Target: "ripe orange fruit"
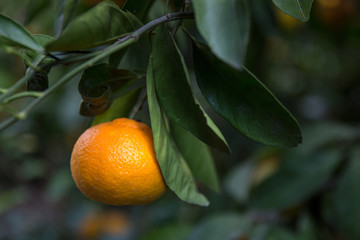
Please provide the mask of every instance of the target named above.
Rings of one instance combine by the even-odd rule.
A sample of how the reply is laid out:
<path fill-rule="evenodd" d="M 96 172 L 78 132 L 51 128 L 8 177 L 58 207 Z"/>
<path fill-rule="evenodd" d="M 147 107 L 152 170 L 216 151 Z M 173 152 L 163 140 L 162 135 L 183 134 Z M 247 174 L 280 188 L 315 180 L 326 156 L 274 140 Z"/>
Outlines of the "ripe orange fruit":
<path fill-rule="evenodd" d="M 105 1 L 103 0 L 83 0 L 81 1 L 87 5 L 92 6 L 94 6 L 102 1 Z M 125 5 L 126 1 L 127 0 L 111 0 L 114 2 L 121 8 Z"/>
<path fill-rule="evenodd" d="M 71 157 L 71 168 L 72 176 L 79 190 L 86 196 L 96 201 L 112 205 L 138 205 L 150 203 L 160 197 L 166 191 L 166 186 L 156 158 L 154 149 L 152 131 L 147 125 L 130 119 L 120 118 L 113 121 L 96 125 L 86 130 L 79 138 L 75 144 Z"/>

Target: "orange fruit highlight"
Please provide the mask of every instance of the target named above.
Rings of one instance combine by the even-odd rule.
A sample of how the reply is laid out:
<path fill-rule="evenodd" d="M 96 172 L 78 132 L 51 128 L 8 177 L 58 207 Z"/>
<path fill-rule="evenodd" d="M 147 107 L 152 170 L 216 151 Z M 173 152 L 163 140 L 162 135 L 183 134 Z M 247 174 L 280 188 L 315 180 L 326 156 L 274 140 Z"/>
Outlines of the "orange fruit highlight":
<path fill-rule="evenodd" d="M 156 158 L 153 141 L 152 130 L 145 124 L 130 119 L 120 118 L 110 122 L 100 124 L 87 129 L 79 138 L 75 144 L 71 157 L 71 168 L 72 176 L 79 190 L 86 196 L 93 200 L 107 204 L 114 205 L 138 205 L 150 203 L 159 198 L 166 190 L 166 186 Z"/>

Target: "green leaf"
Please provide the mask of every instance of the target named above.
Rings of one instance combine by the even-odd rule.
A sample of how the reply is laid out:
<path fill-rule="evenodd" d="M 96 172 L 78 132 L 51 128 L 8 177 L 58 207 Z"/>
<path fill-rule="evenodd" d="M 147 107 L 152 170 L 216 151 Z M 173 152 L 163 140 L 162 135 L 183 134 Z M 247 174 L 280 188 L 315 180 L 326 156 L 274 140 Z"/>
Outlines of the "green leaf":
<path fill-rule="evenodd" d="M 133 73 L 127 70 L 121 70 L 110 67 L 108 64 L 100 64 L 89 68 L 85 70 L 79 83 L 79 91 L 82 97 L 83 101 L 80 108 L 80 114 L 84 116 L 94 116 L 100 114 L 104 112 L 110 107 L 112 100 L 112 92 L 113 92 L 122 87 L 130 81 L 137 78 L 136 74 Z"/>
<path fill-rule="evenodd" d="M 341 159 L 340 153 L 342 144 L 346 144 L 351 141 L 356 137 L 356 131 L 351 127 L 336 123 L 323 122 L 304 127 L 304 144 L 294 149 L 288 150 L 282 158 L 282 163 L 277 173 L 269 178 L 253 192 L 256 199 L 254 205 L 266 206 L 266 208 L 272 207 L 269 205 L 277 206 L 276 209 L 284 208 L 288 205 L 294 205 L 299 202 L 307 200 L 320 186 L 326 182 L 331 175 Z M 269 195 L 269 203 L 266 202 Z M 330 151 L 327 149 L 336 149 Z"/>
<path fill-rule="evenodd" d="M 280 9 L 285 13 L 299 20 L 304 22 L 309 20 L 310 13 L 313 2 L 313 0 L 273 0 L 273 3 Z"/>
<path fill-rule="evenodd" d="M 228 144 L 220 130 L 216 125 L 212 119 L 210 117 L 199 104 L 201 111 L 203 112 L 205 119 L 206 117 L 206 122 L 207 124 L 217 136 L 220 140 L 221 138 L 222 143 L 224 143 L 226 147 L 223 150 L 224 152 L 229 153 L 231 152 Z M 195 101 L 198 105 L 199 103 L 198 101 L 195 97 Z"/>
<path fill-rule="evenodd" d="M 252 177 L 255 166 L 253 162 L 249 161 L 242 163 L 232 169 L 226 177 L 224 182 L 227 193 L 235 199 L 238 203 L 242 204 L 246 203 L 249 199 L 249 194 L 252 181 Z"/>
<path fill-rule="evenodd" d="M 192 232 L 187 240 L 197 240 L 201 239 L 212 240 L 225 240 L 242 239 L 242 237 L 246 236 L 249 230 L 250 226 L 249 219 L 241 216 L 235 213 L 222 213 L 210 217 L 204 220 L 197 225 Z"/>
<path fill-rule="evenodd" d="M 360 145 L 357 145 L 353 150 L 350 157 L 350 161 L 345 171 L 341 177 L 335 191 L 334 198 L 334 207 L 333 211 L 335 212 L 336 225 L 343 233 L 349 239 L 360 239 L 360 230 L 358 224 L 360 220 L 360 208 L 359 204 L 360 200 L 360 190 L 359 186 L 360 180 Z"/>
<path fill-rule="evenodd" d="M 253 225 L 253 227 L 248 235 L 248 239 L 250 240 L 257 239 L 267 240 L 268 239 L 264 237 L 268 234 L 269 230 L 270 229 L 274 227 L 272 224 L 268 224 L 265 222 L 263 223 L 258 223 Z"/>
<path fill-rule="evenodd" d="M 168 239 L 175 240 L 186 240 L 189 233 L 191 229 L 191 226 L 184 224 L 170 224 L 165 226 L 157 227 L 153 229 L 143 237 L 139 239 L 142 240 L 170 240 Z"/>
<path fill-rule="evenodd" d="M 116 52 L 110 56 L 109 60 L 109 64 L 117 68 L 134 70 L 139 69 L 144 69 L 145 72 L 146 70 L 148 65 L 148 61 L 150 54 L 150 46 L 149 39 L 147 38 L 140 38 L 138 41 L 125 49 Z"/>
<path fill-rule="evenodd" d="M 252 74 L 246 69 L 240 73 L 219 60 L 207 50 L 204 46 L 199 44 L 198 47 L 194 47 L 194 62 L 197 81 L 201 92 L 215 111 L 227 120 L 230 124 L 247 137 L 258 142 L 269 145 L 286 147 L 295 146 L 301 142 L 301 132 L 298 124 L 295 119 L 289 112 L 267 88 Z"/>
<path fill-rule="evenodd" d="M 64 3 L 62 14 L 62 25 L 61 27 L 63 31 L 76 16 L 78 8 L 79 0 L 65 0 Z"/>
<path fill-rule="evenodd" d="M 126 10 L 130 12 L 140 19 L 141 20 L 145 18 L 146 16 L 146 14 L 149 9 L 154 2 L 153 0 L 130 0 L 126 2 L 123 8 L 123 10 Z"/>
<path fill-rule="evenodd" d="M 298 240 L 296 236 L 292 232 L 285 228 L 278 227 L 275 227 L 271 228 L 268 234 L 265 239 L 268 240 Z"/>
<path fill-rule="evenodd" d="M 298 232 L 297 233 L 297 240 L 315 240 L 319 239 L 319 237 L 317 233 L 317 227 L 314 220 L 312 219 L 308 213 L 306 213 L 302 215 L 298 221 L 297 228 Z"/>
<path fill-rule="evenodd" d="M 220 188 L 213 157 L 211 153 L 210 148 L 187 131 L 176 124 L 171 124 L 170 120 L 170 128 L 175 142 L 181 153 L 188 164 L 195 178 L 203 183 L 214 191 L 219 192 Z"/>
<path fill-rule="evenodd" d="M 135 89 L 119 97 L 114 100 L 113 101 L 110 107 L 103 113 L 95 117 L 92 124 L 93 126 L 104 122 L 108 122 L 113 120 L 117 118 L 126 117 L 128 117 L 134 105 L 135 105 L 139 95 L 140 91 L 140 89 Z"/>
<path fill-rule="evenodd" d="M 250 12 L 248 8 L 247 0 L 193 0 L 192 2 L 194 7 L 196 24 L 201 34 L 207 42 L 211 50 L 217 57 L 236 69 L 240 70 L 242 67 L 249 39 L 250 25 Z"/>
<path fill-rule="evenodd" d="M 272 10 L 273 6 L 272 2 L 268 1 L 250 1 L 250 7 L 252 15 L 253 22 L 256 23 L 257 26 L 261 26 L 261 33 L 267 36 L 272 35 L 277 35 L 279 34 L 279 30 L 275 19 Z"/>
<path fill-rule="evenodd" d="M 45 46 L 50 42 L 54 40 L 55 39 L 51 36 L 46 35 L 42 34 L 34 34 L 32 35 L 35 40 L 42 46 Z"/>
<path fill-rule="evenodd" d="M 195 41 L 205 45 L 207 44 L 205 39 L 203 38 L 198 29 L 196 25 L 192 19 L 185 19 L 182 24 L 181 26 L 183 31 L 192 39 Z"/>
<path fill-rule="evenodd" d="M 209 203 L 205 196 L 198 192 L 196 185 L 191 172 L 188 166 L 177 148 L 171 137 L 166 117 L 159 104 L 155 88 L 155 82 L 153 75 L 154 72 L 152 58 L 151 56 L 147 76 L 147 90 L 148 100 L 151 122 L 153 133 L 155 150 L 157 158 L 165 180 L 169 188 L 182 200 L 191 203 L 203 206 L 207 206 Z"/>
<path fill-rule="evenodd" d="M 279 210 L 291 207 L 301 203 L 309 199 L 320 187 L 324 185 L 334 171 L 341 159 L 341 152 L 337 149 L 311 153 L 296 151 L 289 151 L 283 156 L 282 163 L 277 172 L 259 185 L 254 190 L 251 201 L 254 208 L 264 209 Z"/>
<path fill-rule="evenodd" d="M 71 22 L 59 37 L 59 38 L 47 45 L 47 51 L 67 51 L 91 48 L 97 46 L 111 43 L 141 27 L 142 23 L 133 15 L 131 13 L 122 11 L 116 4 L 110 1 L 105 1 L 100 3 L 75 19 Z"/>
<path fill-rule="evenodd" d="M 154 78 L 156 91 L 161 105 L 171 120 L 185 129 L 205 143 L 222 151 L 227 151 L 227 145 L 209 128 L 203 113 L 199 106 L 195 101 L 189 85 L 189 78 L 186 66 L 179 50 L 172 36 L 167 30 L 165 26 L 162 26 L 157 29 L 152 40 L 152 50 Z"/>
<path fill-rule="evenodd" d="M 33 37 L 37 42 L 39 44 L 44 47 L 45 45 L 54 39 L 53 37 L 46 35 L 38 34 L 34 34 Z M 43 53 L 40 53 L 30 49 L 23 49 L 22 51 L 34 62 L 36 58 L 43 55 Z M 46 58 L 42 60 L 40 65 L 51 63 L 55 60 L 49 57 L 46 57 Z M 47 73 L 51 70 L 49 69 L 44 69 L 48 72 Z"/>
<path fill-rule="evenodd" d="M 2 14 L 0 14 L 0 44 L 3 43 L 3 44 L 22 48 L 26 48 L 31 49 L 38 52 L 42 52 L 44 50 L 42 46 L 39 44 L 25 28 L 10 18 Z"/>
<path fill-rule="evenodd" d="M 271 240 L 312 240 L 321 239 L 317 234 L 317 230 L 313 220 L 312 220 L 308 214 L 304 214 L 300 216 L 297 222 L 297 232 L 291 231 L 287 228 L 280 227 L 275 225 L 269 225 L 268 233 L 266 237 L 267 238 L 262 238 L 260 239 Z"/>
<path fill-rule="evenodd" d="M 354 128 L 344 124 L 332 122 L 326 122 L 322 121 L 322 122 L 314 124 L 308 125 L 303 130 L 304 141 L 302 145 L 295 151 L 304 152 L 310 152 L 320 148 L 325 148 L 323 147 L 334 145 L 336 146 L 355 140 L 357 134 Z"/>
<path fill-rule="evenodd" d="M 25 25 L 27 25 L 35 18 L 42 13 L 47 10 L 50 10 L 48 9 L 51 5 L 51 1 L 47 0 L 38 0 L 36 1 L 29 1 L 27 5 L 27 10 L 25 18 Z"/>

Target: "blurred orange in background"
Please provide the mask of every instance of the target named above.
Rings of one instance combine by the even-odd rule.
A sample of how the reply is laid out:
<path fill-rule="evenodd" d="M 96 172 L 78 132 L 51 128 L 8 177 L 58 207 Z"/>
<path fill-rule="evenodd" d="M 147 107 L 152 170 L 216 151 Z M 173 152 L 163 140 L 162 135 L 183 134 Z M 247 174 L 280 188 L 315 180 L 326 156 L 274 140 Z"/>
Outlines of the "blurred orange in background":
<path fill-rule="evenodd" d="M 88 213 L 80 223 L 78 230 L 78 235 L 80 239 L 99 239 L 107 237 L 117 237 L 129 235 L 131 227 L 131 223 L 130 219 L 128 215 L 122 211 L 111 209 L 112 210 L 107 210 L 96 212 L 92 212 Z"/>
<path fill-rule="evenodd" d="M 341 28 L 352 22 L 356 16 L 358 12 L 358 3 L 354 0 L 316 0 L 314 6 L 314 12 L 318 18 L 324 25 L 330 28 Z"/>

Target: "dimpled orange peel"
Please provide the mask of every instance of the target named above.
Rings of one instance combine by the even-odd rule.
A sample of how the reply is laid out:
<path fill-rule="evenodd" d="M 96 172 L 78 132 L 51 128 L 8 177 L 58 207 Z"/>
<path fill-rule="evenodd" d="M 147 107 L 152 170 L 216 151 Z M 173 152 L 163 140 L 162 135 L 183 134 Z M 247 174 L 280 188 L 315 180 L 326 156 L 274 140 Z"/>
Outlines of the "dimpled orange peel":
<path fill-rule="evenodd" d="M 71 168 L 72 176 L 79 190 L 86 196 L 96 201 L 112 205 L 135 205 L 148 204 L 159 198 L 166 190 L 166 186 L 159 166 L 155 154 L 153 140 L 152 131 L 146 124 L 125 118 L 120 118 L 109 122 L 96 125 L 86 130 L 79 138 L 75 144 L 71 157 Z"/>

